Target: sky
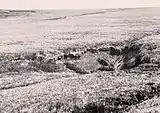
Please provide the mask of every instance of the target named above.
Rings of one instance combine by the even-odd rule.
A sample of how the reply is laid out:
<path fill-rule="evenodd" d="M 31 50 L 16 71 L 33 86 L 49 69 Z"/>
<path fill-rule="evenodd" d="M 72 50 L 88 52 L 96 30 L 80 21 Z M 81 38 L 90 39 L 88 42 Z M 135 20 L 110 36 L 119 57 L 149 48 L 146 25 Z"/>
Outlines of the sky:
<path fill-rule="evenodd" d="M 160 0 L 0 0 L 0 9 L 93 9 L 110 8 L 126 8 L 143 7 L 156 7 L 160 6 Z"/>

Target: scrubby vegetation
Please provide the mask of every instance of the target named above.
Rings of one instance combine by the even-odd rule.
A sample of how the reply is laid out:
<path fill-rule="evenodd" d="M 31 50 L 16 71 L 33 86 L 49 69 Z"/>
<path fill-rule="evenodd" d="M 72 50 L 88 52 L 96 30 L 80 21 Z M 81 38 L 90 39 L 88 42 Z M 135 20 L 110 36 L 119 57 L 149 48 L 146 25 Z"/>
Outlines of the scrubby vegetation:
<path fill-rule="evenodd" d="M 1 32 L 0 45 L 0 113 L 156 113 L 160 112 L 160 70 L 160 54 L 159 37 L 160 33 L 159 26 L 159 10 L 153 8 L 152 10 L 146 9 L 115 9 L 99 11 L 80 12 L 76 13 L 68 11 L 69 16 L 56 15 L 49 11 L 45 12 L 37 11 L 1 11 L 0 14 L 1 21 L 0 28 L 6 32 Z"/>
<path fill-rule="evenodd" d="M 100 97 L 99 101 L 91 103 L 89 103 L 80 108 L 81 107 L 75 106 L 73 112 L 74 113 L 123 113 L 129 111 L 130 107 L 130 106 L 138 104 L 146 100 L 151 99 L 155 97 L 159 97 L 160 95 L 160 84 L 150 83 L 149 83 L 143 87 L 137 90 L 128 90 L 121 92 L 119 93 L 121 94 L 116 94 L 116 97 L 115 95 L 111 97 L 106 97 L 105 99 L 101 99 Z"/>

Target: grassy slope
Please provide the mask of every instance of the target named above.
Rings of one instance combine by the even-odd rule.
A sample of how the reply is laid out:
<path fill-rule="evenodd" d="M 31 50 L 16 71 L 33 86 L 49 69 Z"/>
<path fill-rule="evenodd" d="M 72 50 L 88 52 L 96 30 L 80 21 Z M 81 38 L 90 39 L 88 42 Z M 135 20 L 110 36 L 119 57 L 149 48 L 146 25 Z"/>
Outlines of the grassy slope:
<path fill-rule="evenodd" d="M 32 16 L 25 17 L 18 17 L 18 21 L 14 18 L 1 19 L 0 24 L 1 33 L 0 40 L 0 52 L 8 52 L 31 51 L 36 51 L 40 49 L 44 49 L 48 51 L 51 51 L 63 48 L 75 46 L 76 47 L 84 45 L 97 43 L 108 42 L 114 42 L 118 40 L 121 41 L 126 40 L 136 34 L 147 32 L 151 32 L 159 28 L 159 14 L 158 9 L 132 9 L 124 11 L 106 11 L 106 13 L 94 15 L 89 15 L 73 17 L 69 17 L 65 19 L 59 20 L 42 20 L 40 14 L 36 14 Z"/>
<path fill-rule="evenodd" d="M 107 104 L 105 110 L 109 112 L 119 112 L 125 108 L 125 105 L 132 110 L 126 112 L 144 112 L 159 109 L 159 98 L 157 92 L 153 92 L 152 85 L 145 85 L 148 83 L 154 83 L 153 88 L 159 89 L 158 88 L 160 81 L 159 72 L 155 72 L 129 73 L 123 72 L 118 75 L 116 72 L 97 72 L 90 74 L 81 75 L 76 73 L 71 72 L 50 73 L 39 71 L 41 72 L 4 73 L 0 74 L 0 111 L 6 113 L 18 113 L 16 112 L 24 113 L 24 111 L 37 113 L 40 111 L 44 113 L 59 112 L 59 113 L 66 112 L 95 113 L 103 107 L 101 104 Z M 6 30 L 7 33 L 3 32 L 0 39 L 1 41 L 0 45 L 1 52 L 12 52 L 16 53 L 24 50 L 28 51 L 42 49 L 51 51 L 59 49 L 71 47 L 72 49 L 76 45 L 83 46 L 83 45 L 100 43 L 120 42 L 135 37 L 137 38 L 144 37 L 140 42 L 145 42 L 150 43 L 150 41 L 159 45 L 159 35 L 149 36 L 145 34 L 151 34 L 156 32 L 160 27 L 158 24 L 160 20 L 158 13 L 158 9 L 131 9 L 131 10 L 112 12 L 108 12 L 104 14 L 90 15 L 79 17 L 71 17 L 64 20 L 50 21 L 40 21 L 36 23 L 25 23 L 21 22 L 17 25 L 15 21 L 11 24 L 7 23 L 7 20 L 2 20 L 1 25 L 1 29 Z M 2 38 L 10 35 L 14 36 L 7 39 Z M 22 38 L 23 36 L 28 37 L 28 39 Z M 106 99 L 112 100 L 112 102 L 107 101 Z M 18 28 L 22 25 L 21 29 Z M 137 96 L 139 93 L 141 96 Z M 131 101 L 128 104 L 127 101 Z M 95 111 L 89 111 L 95 109 Z M 141 97 L 143 96 L 147 99 Z M 116 103 L 116 98 L 118 102 Z M 96 105 L 90 103 L 95 103 Z M 117 98 L 121 96 L 121 98 Z"/>

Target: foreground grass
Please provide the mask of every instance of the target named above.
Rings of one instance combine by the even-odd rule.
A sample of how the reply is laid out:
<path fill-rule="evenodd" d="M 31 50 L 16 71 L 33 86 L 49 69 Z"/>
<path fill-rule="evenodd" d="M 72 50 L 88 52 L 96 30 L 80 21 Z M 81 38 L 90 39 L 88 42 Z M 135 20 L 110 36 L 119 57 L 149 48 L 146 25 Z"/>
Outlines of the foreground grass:
<path fill-rule="evenodd" d="M 0 109 L 1 109 L 2 113 L 25 113 L 23 112 L 32 113 L 53 113 L 51 112 L 58 113 L 115 113 L 120 113 L 129 111 L 132 106 L 137 105 L 143 102 L 159 96 L 160 88 L 159 84 L 160 82 L 160 77 L 155 73 L 151 74 L 153 75 L 147 74 L 142 74 L 136 75 L 135 73 L 131 74 L 124 73 L 124 74 L 117 76 L 106 72 L 104 73 L 96 73 L 87 75 L 78 75 L 70 76 L 69 78 L 63 77 L 59 79 L 54 79 L 33 85 L 31 85 L 24 87 L 16 87 L 12 89 L 1 90 L 1 99 L 2 101 Z M 7 92 L 10 95 L 6 95 Z"/>

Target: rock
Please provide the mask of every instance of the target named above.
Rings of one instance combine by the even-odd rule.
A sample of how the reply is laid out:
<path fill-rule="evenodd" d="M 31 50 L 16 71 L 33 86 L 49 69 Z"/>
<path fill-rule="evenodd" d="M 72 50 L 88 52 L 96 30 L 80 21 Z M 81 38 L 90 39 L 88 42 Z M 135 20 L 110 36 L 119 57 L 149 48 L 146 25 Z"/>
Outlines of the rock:
<path fill-rule="evenodd" d="M 88 48 L 87 51 L 93 53 L 97 53 L 98 51 L 98 49 L 96 48 Z"/>
<path fill-rule="evenodd" d="M 64 54 L 64 59 L 70 58 L 71 59 L 79 59 L 81 57 L 82 53 L 80 52 L 69 52 L 68 54 Z"/>
<path fill-rule="evenodd" d="M 81 56 L 81 52 L 70 52 L 69 54 L 69 58 L 74 59 L 79 59 Z"/>
<path fill-rule="evenodd" d="M 102 52 L 106 52 L 109 51 L 109 47 L 102 47 L 98 49 L 98 50 Z"/>

